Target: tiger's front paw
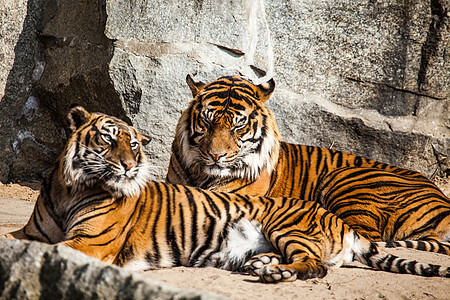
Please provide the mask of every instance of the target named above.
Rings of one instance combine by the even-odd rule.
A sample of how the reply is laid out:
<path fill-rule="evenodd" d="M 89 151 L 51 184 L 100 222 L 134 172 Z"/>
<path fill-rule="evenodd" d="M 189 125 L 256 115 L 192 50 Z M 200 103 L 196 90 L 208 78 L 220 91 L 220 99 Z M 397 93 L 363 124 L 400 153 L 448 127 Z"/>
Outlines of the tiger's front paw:
<path fill-rule="evenodd" d="M 265 266 L 261 268 L 259 276 L 261 281 L 267 283 L 287 282 L 291 281 L 295 281 L 297 278 L 297 271 L 293 270 L 290 270 L 286 268 L 282 265 L 265 265 Z"/>
<path fill-rule="evenodd" d="M 281 264 L 283 259 L 282 256 L 274 253 L 263 253 L 255 256 L 250 259 L 244 266 L 244 270 L 254 276 L 259 276 L 262 282 L 270 283 L 274 283 L 284 281 L 292 281 L 296 280 L 297 276 L 297 272 L 294 270 L 289 270 L 282 265 Z"/>
<path fill-rule="evenodd" d="M 249 261 L 246 262 L 244 266 L 244 270 L 254 276 L 260 276 L 261 274 L 261 270 L 264 266 L 269 265 L 277 265 L 281 263 L 282 259 L 283 258 L 279 255 L 274 253 L 264 253 L 253 256 Z"/>

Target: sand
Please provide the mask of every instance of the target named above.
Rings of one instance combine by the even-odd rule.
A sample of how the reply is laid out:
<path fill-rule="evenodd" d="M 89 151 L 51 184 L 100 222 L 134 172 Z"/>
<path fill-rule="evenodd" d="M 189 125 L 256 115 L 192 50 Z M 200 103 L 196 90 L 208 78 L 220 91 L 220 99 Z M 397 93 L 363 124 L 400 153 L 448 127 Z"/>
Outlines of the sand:
<path fill-rule="evenodd" d="M 351 266 L 330 270 L 327 276 L 321 279 L 299 280 L 289 283 L 265 284 L 258 282 L 257 278 L 246 275 L 213 268 L 190 268 L 180 267 L 148 271 L 141 273 L 154 279 L 175 287 L 199 290 L 208 290 L 225 296 L 231 299 L 370 299 L 450 299 L 450 278 L 428 278 L 410 275 L 396 274 L 373 270 L 355 262 Z M 26 223 L 33 209 L 35 200 L 38 194 L 39 183 L 13 184 L 4 185 L 0 183 L 0 234 L 20 228 Z M 450 256 L 405 249 L 388 249 L 387 251 L 395 255 L 424 262 L 439 264 L 450 267 Z M 450 184 L 447 182 L 440 186 L 449 196 Z"/>

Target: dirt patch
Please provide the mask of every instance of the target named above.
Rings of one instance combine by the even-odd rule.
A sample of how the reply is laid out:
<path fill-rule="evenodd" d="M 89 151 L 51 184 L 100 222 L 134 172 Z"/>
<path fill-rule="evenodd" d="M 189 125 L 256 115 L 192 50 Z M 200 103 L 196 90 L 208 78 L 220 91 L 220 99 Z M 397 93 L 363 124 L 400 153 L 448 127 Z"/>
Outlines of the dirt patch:
<path fill-rule="evenodd" d="M 4 184 L 0 182 L 0 197 L 19 199 L 35 202 L 38 196 L 41 183 L 36 181 L 37 182 L 16 183 L 12 183 Z"/>

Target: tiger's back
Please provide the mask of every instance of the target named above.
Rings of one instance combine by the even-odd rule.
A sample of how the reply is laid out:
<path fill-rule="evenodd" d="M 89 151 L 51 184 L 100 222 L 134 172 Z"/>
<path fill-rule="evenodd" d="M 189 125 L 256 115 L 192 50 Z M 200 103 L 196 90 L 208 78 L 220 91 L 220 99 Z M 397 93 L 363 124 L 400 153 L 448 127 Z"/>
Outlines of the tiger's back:
<path fill-rule="evenodd" d="M 422 174 L 343 152 L 313 146 L 297 145 L 282 142 L 273 115 L 265 105 L 274 89 L 273 80 L 261 85 L 255 85 L 237 76 L 220 78 L 208 84 L 197 82 L 188 76 L 187 81 L 195 97 L 180 118 L 172 146 L 172 154 L 167 177 L 167 182 L 189 185 L 213 190 L 253 195 L 262 195 L 274 197 L 297 197 L 307 200 L 335 203 L 341 201 L 340 209 L 335 209 L 336 205 L 324 205 L 332 212 L 341 217 L 361 234 L 376 241 L 402 239 L 406 237 L 444 241 L 448 240 L 450 232 L 450 221 L 446 218 L 421 227 L 410 214 L 417 203 L 427 204 L 431 212 L 434 205 L 442 208 L 442 213 L 447 214 L 450 210 L 450 200 L 430 181 Z M 392 173 L 390 186 L 395 188 L 395 182 L 400 179 L 411 188 L 396 191 L 404 195 L 395 201 L 386 201 L 387 210 L 396 211 L 401 207 L 410 207 L 402 210 L 404 214 L 391 217 L 392 222 L 402 222 L 405 226 L 396 226 L 394 232 L 386 231 L 379 225 L 384 213 L 364 198 L 334 198 L 333 193 L 319 199 L 324 180 L 328 182 L 327 189 L 335 189 L 330 185 L 336 185 L 337 181 L 329 180 L 340 168 L 349 168 L 343 175 L 351 177 L 356 168 L 372 168 Z M 423 212 L 423 220 L 433 220 L 434 213 Z M 365 206 L 366 212 L 362 216 L 357 208 L 359 204 Z M 342 189 L 351 189 L 355 182 L 349 181 L 347 186 L 338 186 Z M 435 200 L 429 202 L 418 194 L 427 194 Z M 420 193 L 410 193 L 418 184 L 420 181 Z M 365 192 L 372 193 L 368 182 Z M 348 217 L 358 213 L 360 218 Z M 214 135 L 220 128 L 221 136 Z M 213 150 L 210 145 L 217 142 Z M 422 234 L 415 234 L 418 230 Z"/>
<path fill-rule="evenodd" d="M 354 167 L 374 168 L 387 171 L 404 177 L 422 181 L 429 182 L 422 174 L 412 171 L 385 164 L 362 157 L 339 151 L 319 147 L 293 144 L 280 142 L 280 154 L 277 167 L 273 170 L 272 174 L 271 183 L 266 194 L 271 196 L 275 196 L 285 195 L 291 197 L 296 197 L 312 201 L 316 200 L 316 194 L 321 186 L 321 182 L 330 176 L 335 170 L 343 168 Z"/>

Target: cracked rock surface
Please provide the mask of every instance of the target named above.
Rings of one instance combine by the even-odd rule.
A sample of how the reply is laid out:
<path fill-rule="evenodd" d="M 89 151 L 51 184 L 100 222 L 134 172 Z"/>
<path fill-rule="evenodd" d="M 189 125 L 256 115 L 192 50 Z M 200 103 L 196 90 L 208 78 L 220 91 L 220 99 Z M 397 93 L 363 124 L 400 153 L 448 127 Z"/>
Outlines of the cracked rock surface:
<path fill-rule="evenodd" d="M 431 178 L 446 177 L 450 172 L 450 50 L 449 2 L 441 0 L 407 2 L 401 1 L 301 1 L 297 0 L 251 1 L 178 0 L 96 1 L 38 0 L 20 1 L 7 0 L 0 8 L 0 13 L 5 21 L 1 27 L 0 78 L 0 131 L 3 156 L 0 162 L 0 181 L 40 179 L 64 145 L 68 132 L 65 116 L 71 103 L 79 103 L 91 110 L 115 115 L 130 122 L 153 139 L 146 149 L 154 166 L 153 177 L 157 180 L 164 180 L 176 122 L 192 97 L 184 79 L 190 73 L 197 80 L 208 82 L 222 75 L 241 74 L 259 83 L 273 77 L 277 83 L 276 91 L 267 104 L 275 113 L 284 141 L 326 147 L 357 154 L 384 162 L 419 171 Z"/>
<path fill-rule="evenodd" d="M 130 272 L 116 266 L 108 265 L 72 249 L 61 245 L 56 246 L 35 242 L 1 239 L 0 244 L 0 299 L 118 299 L 226 299 L 218 295 L 208 292 L 184 290 L 170 287 L 141 274 Z"/>

